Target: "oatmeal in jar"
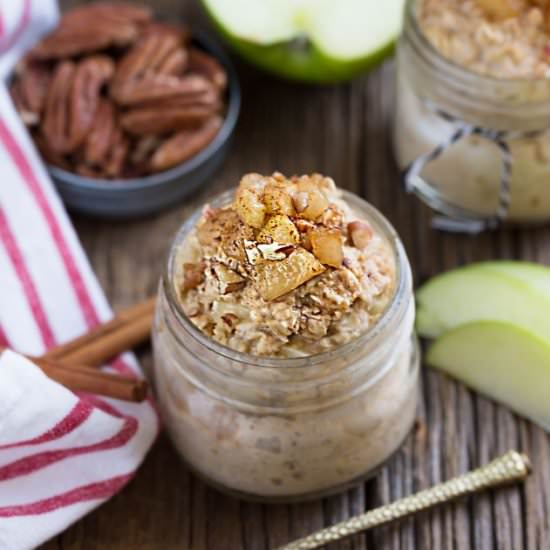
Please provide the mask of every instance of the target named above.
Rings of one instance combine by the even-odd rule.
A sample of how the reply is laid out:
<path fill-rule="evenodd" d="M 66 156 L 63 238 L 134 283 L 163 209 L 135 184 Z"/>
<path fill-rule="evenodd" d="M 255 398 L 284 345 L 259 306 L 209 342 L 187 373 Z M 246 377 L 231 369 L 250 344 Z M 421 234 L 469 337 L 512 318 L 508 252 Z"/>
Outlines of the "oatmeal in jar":
<path fill-rule="evenodd" d="M 340 490 L 368 476 L 399 448 L 415 417 L 418 356 L 413 330 L 414 312 L 410 266 L 398 236 L 378 211 L 354 195 L 339 190 L 331 179 L 317 174 L 288 178 L 276 173 L 269 177 L 251 173 L 243 177 L 236 191 L 227 192 L 200 210 L 183 226 L 174 243 L 160 290 L 153 333 L 156 393 L 168 433 L 188 465 L 214 485 L 241 497 L 274 501 L 309 498 Z"/>
<path fill-rule="evenodd" d="M 435 209 L 451 218 L 481 220 L 487 227 L 503 221 L 539 223 L 550 219 L 550 190 L 547 183 L 550 176 L 550 4 L 545 0 L 408 0 L 404 29 L 398 48 L 397 102 L 394 123 L 394 152 L 400 168 L 406 170 L 417 160 L 426 155 L 430 158 L 422 164 L 421 177 L 408 180 L 409 187 Z"/>
<path fill-rule="evenodd" d="M 502 79 L 517 78 L 550 78 L 550 3 L 544 0 L 533 1 L 521 0 L 418 0 L 418 19 L 421 29 L 433 45 L 442 55 L 458 64 L 476 72 Z"/>
<path fill-rule="evenodd" d="M 374 234 L 368 222 L 360 219 L 343 200 L 332 179 L 317 174 L 287 179 L 281 174 L 266 177 L 250 173 L 242 179 L 233 204 L 219 208 L 205 207 L 200 220 L 182 247 L 178 260 L 181 267 L 178 283 L 183 310 L 195 325 L 216 341 L 238 351 L 260 356 L 292 357 L 317 353 L 351 341 L 376 322 L 391 297 L 395 280 L 395 268 L 391 254 L 379 235 Z"/>

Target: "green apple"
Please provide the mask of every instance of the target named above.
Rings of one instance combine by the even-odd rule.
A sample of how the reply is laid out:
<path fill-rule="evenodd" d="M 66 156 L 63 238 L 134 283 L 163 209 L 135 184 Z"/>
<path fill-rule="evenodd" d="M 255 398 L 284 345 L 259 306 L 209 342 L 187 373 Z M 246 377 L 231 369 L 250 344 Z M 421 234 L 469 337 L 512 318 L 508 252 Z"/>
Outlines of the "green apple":
<path fill-rule="evenodd" d="M 295 80 L 314 82 L 334 82 L 346 80 L 372 67 L 392 52 L 394 43 L 400 32 L 405 0 L 201 0 L 220 32 L 233 48 L 249 61 L 271 72 Z"/>
<path fill-rule="evenodd" d="M 428 351 L 426 358 L 427 364 L 442 370 L 483 394 L 507 405 L 513 410 L 550 430 L 550 343 L 532 332 L 512 323 L 500 321 L 478 321 L 465 324 L 445 333 L 434 342 Z"/>
<path fill-rule="evenodd" d="M 475 265 L 510 276 L 522 281 L 541 293 L 550 298 L 550 267 L 545 265 L 522 261 L 486 261 Z"/>
<path fill-rule="evenodd" d="M 419 289 L 416 295 L 418 307 L 417 318 L 417 330 L 421 336 L 436 337 L 448 330 L 468 322 L 483 320 L 507 321 L 516 323 L 550 340 L 550 296 L 523 278 L 513 276 L 504 270 L 491 269 L 482 263 L 454 270 L 434 277 Z"/>

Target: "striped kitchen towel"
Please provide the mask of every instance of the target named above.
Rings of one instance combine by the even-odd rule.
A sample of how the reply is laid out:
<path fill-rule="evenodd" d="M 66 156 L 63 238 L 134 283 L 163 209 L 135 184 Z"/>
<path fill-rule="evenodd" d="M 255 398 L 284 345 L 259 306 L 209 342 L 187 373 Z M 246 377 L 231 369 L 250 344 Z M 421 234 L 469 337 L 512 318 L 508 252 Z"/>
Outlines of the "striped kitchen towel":
<path fill-rule="evenodd" d="M 152 403 L 132 404 L 86 395 L 76 395 L 44 376 L 40 370 L 17 353 L 5 352 L 0 358 L 0 550 L 23 550 L 34 547 L 58 533 L 121 489 L 132 477 L 158 433 L 158 419 Z M 57 7 L 54 0 L 0 0 L 0 187 L 0 343 L 20 352 L 40 354 L 51 347 L 73 338 L 111 316 L 111 312 L 62 205 L 3 84 L 17 60 L 40 36 L 54 25 L 57 19 Z M 131 354 L 125 354 L 107 367 L 121 373 L 139 373 L 139 367 Z"/>

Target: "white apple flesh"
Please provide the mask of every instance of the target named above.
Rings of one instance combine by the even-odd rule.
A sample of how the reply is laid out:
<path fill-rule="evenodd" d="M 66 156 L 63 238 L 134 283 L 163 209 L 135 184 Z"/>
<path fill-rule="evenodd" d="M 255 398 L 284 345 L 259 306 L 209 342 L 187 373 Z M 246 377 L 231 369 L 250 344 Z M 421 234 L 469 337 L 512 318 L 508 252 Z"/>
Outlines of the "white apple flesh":
<path fill-rule="evenodd" d="M 502 403 L 550 431 L 550 342 L 527 330 L 511 323 L 499 321 L 479 321 L 462 325 L 444 334 L 433 343 L 426 356 L 426 363 L 443 371 L 456 378 L 477 391 Z"/>
<path fill-rule="evenodd" d="M 503 270 L 491 270 L 480 263 L 468 267 L 462 268 L 434 277 L 419 289 L 416 294 L 418 306 L 417 321 L 417 330 L 421 336 L 434 338 L 448 330 L 473 321 L 490 320 L 511 322 L 522 326 L 550 341 L 550 295 L 543 293 L 539 288 L 544 282 L 539 285 L 529 284 L 526 279 L 513 276 Z"/>
<path fill-rule="evenodd" d="M 550 267 L 545 265 L 522 261 L 489 261 L 477 264 L 475 264 L 488 270 L 504 274 L 515 278 L 529 285 L 534 290 L 540 292 L 550 299 Z"/>
<path fill-rule="evenodd" d="M 333 82 L 348 79 L 374 65 L 390 53 L 401 28 L 405 0 L 201 0 L 223 37 L 246 59 L 267 70 L 292 79 L 314 82 Z"/>

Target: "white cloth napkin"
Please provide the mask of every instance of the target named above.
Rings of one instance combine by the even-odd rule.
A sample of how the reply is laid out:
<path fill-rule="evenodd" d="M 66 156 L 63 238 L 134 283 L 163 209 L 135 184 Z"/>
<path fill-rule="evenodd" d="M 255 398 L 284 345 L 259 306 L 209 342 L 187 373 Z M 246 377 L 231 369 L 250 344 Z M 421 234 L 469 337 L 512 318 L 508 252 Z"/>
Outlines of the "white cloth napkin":
<path fill-rule="evenodd" d="M 86 395 L 78 396 L 44 376 L 38 368 L 17 353 L 5 352 L 0 358 L 0 550 L 23 550 L 34 547 L 55 535 L 120 490 L 132 477 L 158 433 L 158 419 L 152 403 L 132 404 Z M 109 307 L 46 171 L 14 109 L 3 82 L 21 55 L 55 24 L 58 14 L 55 0 L 0 0 L 0 180 L 0 343 L 22 353 L 37 354 L 78 335 L 111 316 Z M 107 367 L 122 373 L 139 373 L 139 367 L 131 354 L 125 354 Z"/>

